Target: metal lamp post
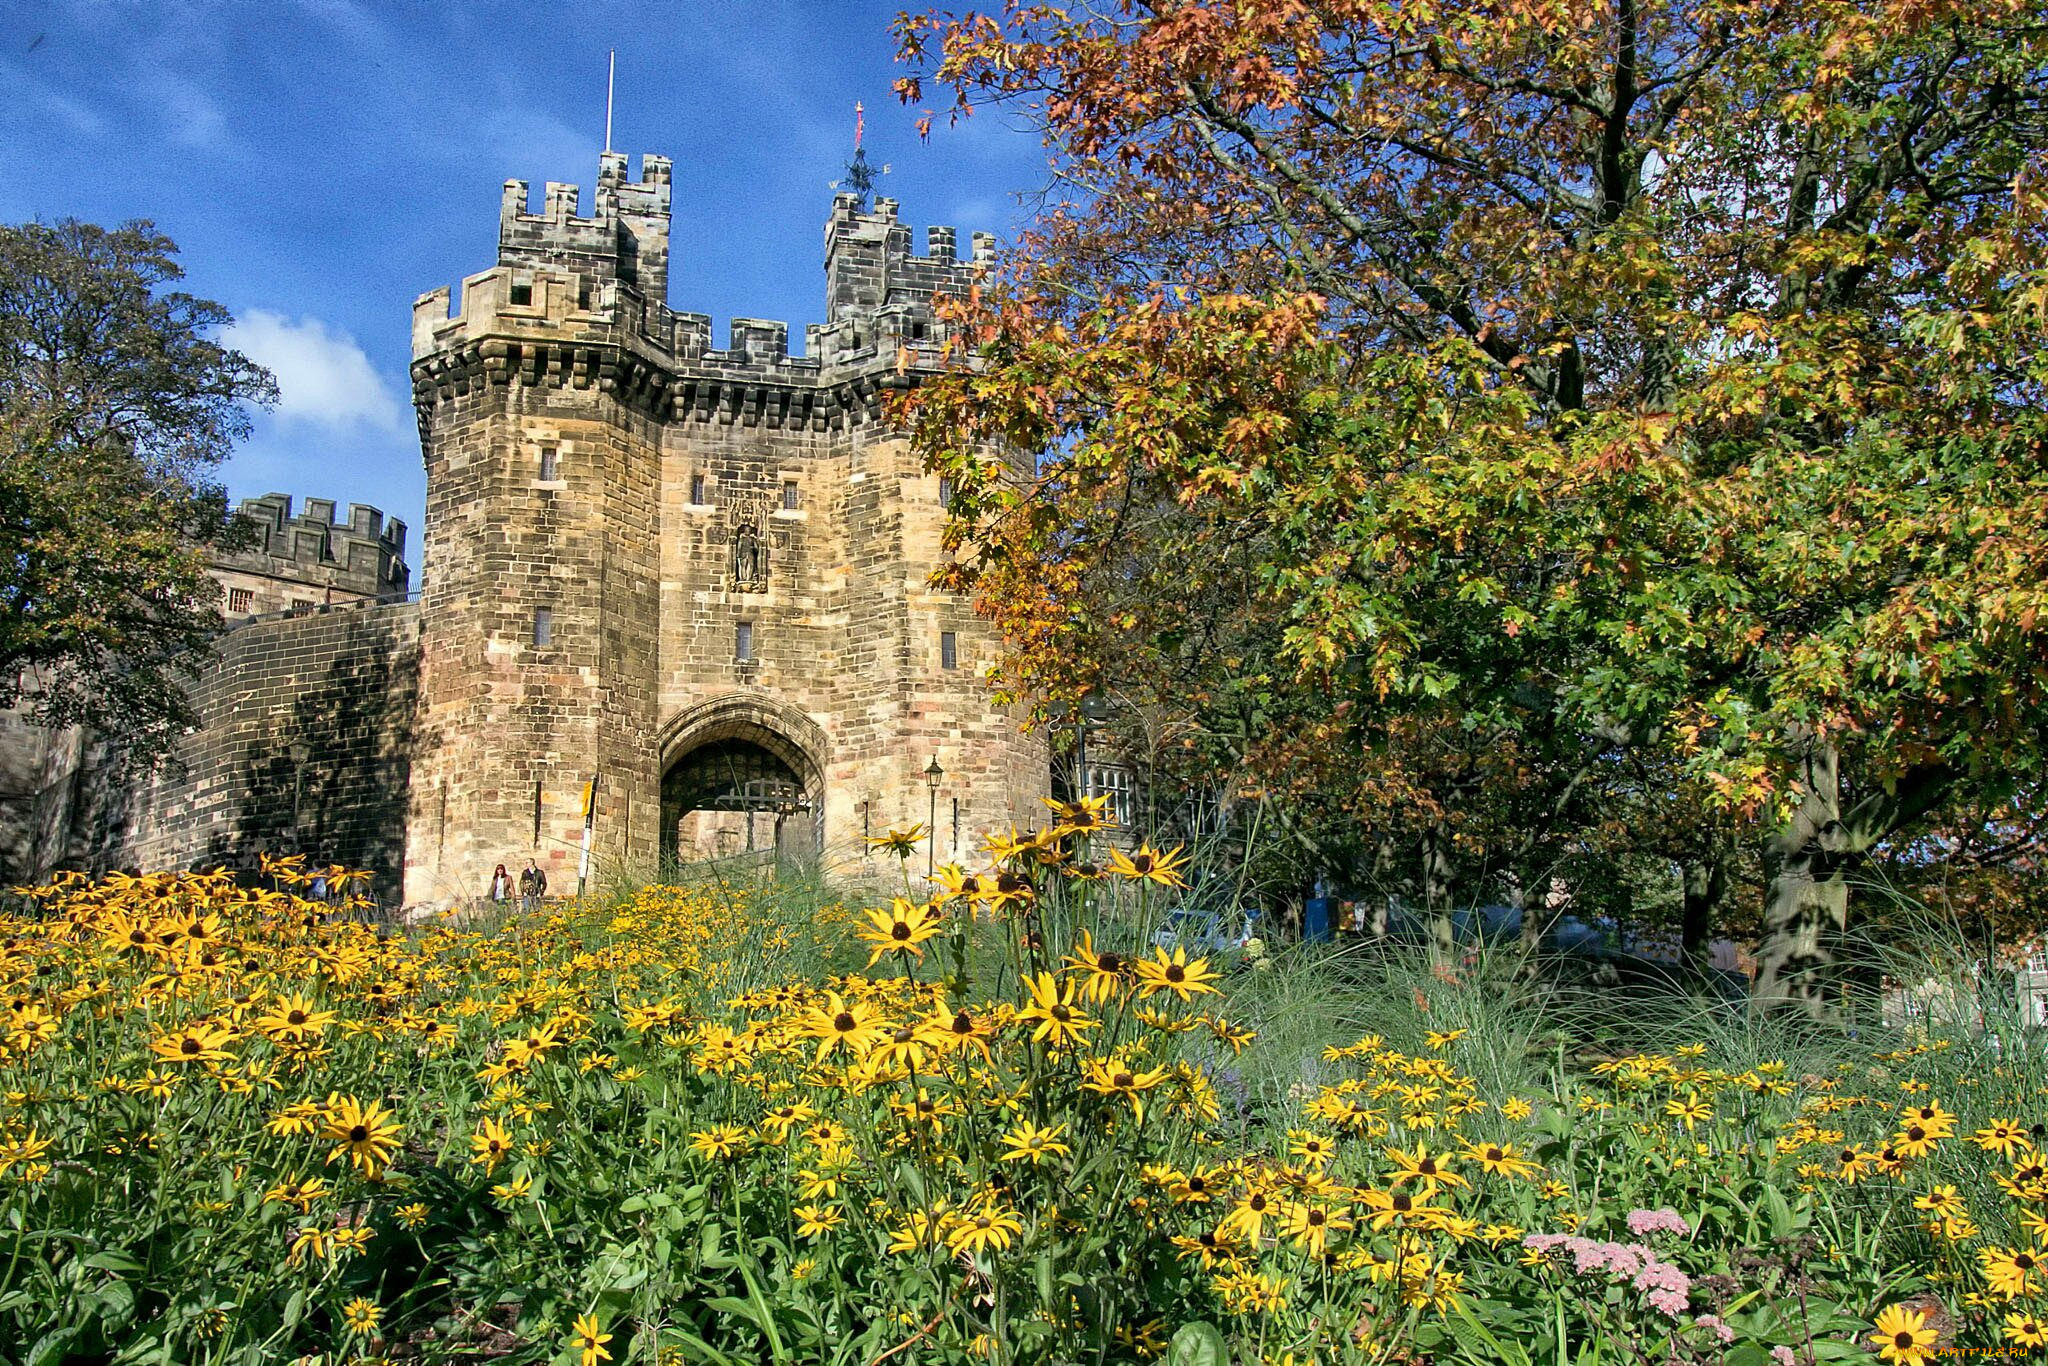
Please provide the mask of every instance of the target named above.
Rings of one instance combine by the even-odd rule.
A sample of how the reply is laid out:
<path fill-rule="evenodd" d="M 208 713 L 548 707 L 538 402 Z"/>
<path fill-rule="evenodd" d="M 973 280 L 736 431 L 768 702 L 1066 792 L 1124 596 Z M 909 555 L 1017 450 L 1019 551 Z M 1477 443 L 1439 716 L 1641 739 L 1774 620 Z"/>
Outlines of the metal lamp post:
<path fill-rule="evenodd" d="M 936 796 L 944 771 L 935 754 L 924 772 L 930 800 L 928 824 L 928 855 L 927 878 L 931 878 L 935 871 L 936 821 Z"/>

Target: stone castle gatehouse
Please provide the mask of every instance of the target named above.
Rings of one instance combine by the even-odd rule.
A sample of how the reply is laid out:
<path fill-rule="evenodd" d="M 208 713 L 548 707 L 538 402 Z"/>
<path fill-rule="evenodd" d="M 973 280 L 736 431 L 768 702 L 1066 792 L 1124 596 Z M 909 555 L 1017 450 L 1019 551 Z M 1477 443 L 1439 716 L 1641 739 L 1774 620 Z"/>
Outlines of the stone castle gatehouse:
<path fill-rule="evenodd" d="M 927 583 L 942 554 L 943 492 L 885 418 L 884 397 L 936 370 L 948 339 L 933 295 L 965 291 L 990 247 L 977 233 L 963 255 L 952 228 L 929 228 L 919 252 L 893 201 L 838 195 L 825 228 L 826 322 L 806 328 L 803 356 L 790 355 L 784 323 L 735 318 L 720 350 L 707 317 L 667 307 L 671 163 L 649 155 L 632 181 L 624 154 L 604 153 L 588 217 L 577 186 L 550 183 L 535 214 L 524 181 L 504 184 L 496 265 L 414 304 L 412 377 L 429 492 L 418 602 L 363 603 L 234 628 L 198 693 L 206 724 L 190 739 L 187 774 L 112 802 L 91 861 L 169 866 L 297 846 L 307 835 L 304 766 L 367 766 L 379 775 L 373 834 L 327 839 L 319 855 L 376 868 L 385 897 L 420 906 L 476 895 L 493 865 L 540 861 L 556 891 L 574 887 L 587 785 L 594 782 L 593 854 L 598 871 L 651 872 L 660 861 L 769 847 L 838 865 L 859 856 L 862 835 L 937 817 L 936 857 L 968 856 L 981 830 L 1028 820 L 1049 779 L 1044 744 L 993 703 L 983 673 L 993 642 L 966 600 Z M 324 754 L 291 748 L 300 701 L 325 685 L 354 678 L 381 690 L 372 713 Z M 246 811 L 283 769 L 253 763 L 255 746 L 293 755 L 294 817 L 249 822 Z M 237 650 L 237 636 L 264 630 L 262 651 Z M 327 830 L 355 829 L 329 810 Z"/>

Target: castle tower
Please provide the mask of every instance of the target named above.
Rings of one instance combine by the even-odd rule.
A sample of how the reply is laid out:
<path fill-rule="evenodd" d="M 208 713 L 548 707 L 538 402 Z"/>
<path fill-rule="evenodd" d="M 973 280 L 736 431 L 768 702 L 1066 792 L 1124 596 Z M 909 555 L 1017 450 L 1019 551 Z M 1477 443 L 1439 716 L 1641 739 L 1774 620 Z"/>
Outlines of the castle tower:
<path fill-rule="evenodd" d="M 924 770 L 941 763 L 935 857 L 967 856 L 981 830 L 1025 820 L 1047 781 L 1044 748 L 992 702 L 982 674 L 994 645 L 965 600 L 929 587 L 944 517 L 938 480 L 917 468 L 904 435 L 884 421 L 883 395 L 936 369 L 946 340 L 932 297 L 966 290 L 991 244 L 981 233 L 961 261 L 952 229 L 930 228 L 920 255 L 892 200 L 835 199 L 825 232 L 826 323 L 806 329 L 805 355 L 791 356 L 784 323 L 734 318 L 725 349 L 714 349 L 710 319 L 666 308 L 670 163 L 650 155 L 633 183 L 623 155 L 603 155 L 592 217 L 582 217 L 577 187 L 551 184 L 536 215 L 521 181 L 505 185 L 497 266 L 465 280 L 458 311 L 443 288 L 415 304 L 413 377 L 428 478 L 420 703 L 405 898 L 417 904 L 479 893 L 495 863 L 542 862 L 556 891 L 573 887 L 585 781 L 597 776 L 596 870 L 645 876 L 665 854 L 690 857 L 770 847 L 843 865 L 862 857 L 861 835 L 925 820 L 935 805 Z"/>

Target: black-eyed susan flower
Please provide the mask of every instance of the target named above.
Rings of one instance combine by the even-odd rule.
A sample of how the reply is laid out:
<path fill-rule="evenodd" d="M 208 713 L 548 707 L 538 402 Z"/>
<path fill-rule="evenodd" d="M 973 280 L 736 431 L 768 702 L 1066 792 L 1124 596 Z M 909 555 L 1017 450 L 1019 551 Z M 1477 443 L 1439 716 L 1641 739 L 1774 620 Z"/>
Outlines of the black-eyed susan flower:
<path fill-rule="evenodd" d="M 227 1048 L 237 1037 L 234 1031 L 211 1021 L 200 1021 L 151 1040 L 150 1049 L 154 1055 L 168 1063 L 183 1065 L 212 1063 L 225 1061 L 230 1057 Z"/>
<path fill-rule="evenodd" d="M 2038 1253 L 2026 1248 L 1989 1247 L 1980 1249 L 1978 1254 L 1984 1277 L 1992 1292 L 2005 1299 L 2014 1299 L 2034 1292 L 2043 1273 L 2042 1262 Z"/>
<path fill-rule="evenodd" d="M 1876 1318 L 1870 1341 L 1880 1357 L 1899 1366 L 1916 1366 L 1932 1357 L 1938 1344 L 1938 1334 L 1930 1327 L 1926 1313 L 1900 1304 L 1885 1307 Z"/>
<path fill-rule="evenodd" d="M 927 828 L 922 822 L 905 829 L 890 828 L 884 835 L 868 838 L 867 843 L 870 848 L 904 859 L 912 857 L 919 849 L 927 833 Z"/>
<path fill-rule="evenodd" d="M 1112 871 L 1128 879 L 1170 888 L 1185 887 L 1184 874 L 1186 858 L 1180 845 L 1164 853 L 1145 843 L 1127 855 L 1122 850 L 1112 850 L 1110 855 Z"/>
<path fill-rule="evenodd" d="M 1521 1154 L 1512 1143 L 1485 1142 L 1481 1143 L 1468 1143 L 1463 1152 L 1463 1157 L 1487 1174 L 1519 1178 L 1531 1177 L 1541 1169 Z"/>
<path fill-rule="evenodd" d="M 1188 961 L 1184 947 L 1176 946 L 1170 957 L 1164 948 L 1155 946 L 1152 957 L 1135 959 L 1132 969 L 1139 982 L 1139 998 L 1145 1000 L 1160 992 L 1170 992 L 1184 1002 L 1191 1000 L 1194 995 L 1218 992 L 1213 984 L 1219 976 L 1210 970 L 1205 958 Z"/>
<path fill-rule="evenodd" d="M 494 1174 L 497 1166 L 511 1155 L 514 1149 L 514 1140 L 509 1130 L 495 1119 L 486 1117 L 480 1120 L 469 1141 L 472 1149 L 471 1164 L 484 1166 L 486 1175 Z"/>
<path fill-rule="evenodd" d="M 1062 1140 L 1069 1126 L 1065 1123 L 1042 1127 L 1026 1119 L 1000 1137 L 1006 1149 L 1000 1160 L 1006 1162 L 1024 1161 L 1034 1166 L 1040 1165 L 1049 1158 L 1070 1156 L 1072 1149 Z"/>
<path fill-rule="evenodd" d="M 1986 1127 L 1979 1130 L 1972 1136 L 1972 1142 L 1983 1149 L 2007 1158 L 2018 1150 L 2031 1149 L 2032 1143 L 2026 1128 L 2015 1119 L 1993 1119 Z"/>
<path fill-rule="evenodd" d="M 1144 1117 L 1144 1093 L 1160 1085 L 1166 1078 L 1167 1072 L 1164 1067 L 1145 1069 L 1128 1057 L 1122 1055 L 1105 1059 L 1090 1059 L 1084 1066 L 1083 1089 L 1107 1096 L 1120 1097 L 1130 1102 L 1136 1119 L 1142 1124 Z"/>
<path fill-rule="evenodd" d="M 956 1255 L 973 1255 L 1006 1250 L 1023 1231 L 1022 1221 L 1014 1211 L 991 1202 L 983 1202 L 965 1211 L 953 1224 L 946 1238 L 947 1247 Z"/>
<path fill-rule="evenodd" d="M 915 903 L 897 896 L 887 910 L 875 909 L 867 912 L 868 924 L 857 931 L 857 937 L 871 947 L 869 968 L 888 955 L 905 955 L 922 959 L 923 943 L 941 933 L 946 925 L 944 915 L 928 904 Z"/>
<path fill-rule="evenodd" d="M 1131 961 L 1123 955 L 1096 945 L 1089 930 L 1083 928 L 1072 951 L 1063 959 L 1081 983 L 1081 999 L 1098 1003 L 1119 997 L 1129 984 L 1131 973 Z"/>
<path fill-rule="evenodd" d="M 345 1331 L 353 1336 L 367 1336 L 375 1330 L 381 1319 L 382 1309 L 373 1301 L 361 1296 L 356 1296 L 349 1300 L 342 1308 L 342 1318 Z"/>
<path fill-rule="evenodd" d="M 611 1359 L 611 1354 L 604 1346 L 613 1339 L 613 1335 L 602 1331 L 602 1324 L 593 1312 L 576 1315 L 572 1323 L 568 1346 L 579 1354 L 579 1366 L 595 1366 L 599 1361 Z"/>
<path fill-rule="evenodd" d="M 1062 984 L 1049 973 L 1041 972 L 1024 980 L 1030 1004 L 1016 1013 L 1019 1022 L 1033 1025 L 1032 1041 L 1063 1047 L 1081 1043 L 1086 1031 L 1096 1027 L 1096 1022 L 1076 1007 L 1076 983 L 1070 980 Z"/>
<path fill-rule="evenodd" d="M 793 1212 L 798 1221 L 798 1235 L 804 1238 L 814 1240 L 845 1224 L 845 1211 L 838 1206 L 827 1204 L 804 1204 L 796 1207 Z"/>
<path fill-rule="evenodd" d="M 402 1129 L 395 1120 L 393 1112 L 377 1101 L 362 1102 L 352 1097 L 336 1097 L 329 1100 L 324 1107 L 321 1136 L 336 1143 L 327 1160 L 331 1163 L 345 1158 L 365 1176 L 373 1179 L 381 1175 L 397 1145 Z"/>
<path fill-rule="evenodd" d="M 2004 1317 L 2002 1335 L 2006 1340 L 2023 1347 L 2037 1348 L 2048 1344 L 2048 1328 L 2039 1315 L 2031 1312 L 2012 1312 Z"/>
<path fill-rule="evenodd" d="M 888 1030 L 889 1026 L 881 1011 L 863 1001 L 849 1002 L 837 992 L 828 992 L 825 1004 L 806 1011 L 801 1022 L 803 1034 L 818 1041 L 815 1061 L 822 1062 L 834 1052 L 844 1052 L 856 1058 L 863 1057 Z"/>

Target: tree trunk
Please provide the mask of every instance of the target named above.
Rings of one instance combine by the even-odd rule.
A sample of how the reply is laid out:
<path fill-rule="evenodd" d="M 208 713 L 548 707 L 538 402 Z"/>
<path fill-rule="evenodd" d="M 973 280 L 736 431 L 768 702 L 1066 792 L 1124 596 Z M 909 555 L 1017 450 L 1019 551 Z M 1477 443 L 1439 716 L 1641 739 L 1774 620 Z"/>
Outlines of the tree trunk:
<path fill-rule="evenodd" d="M 1424 901 L 1430 921 L 1430 952 L 1433 965 L 1448 968 L 1455 962 L 1457 952 L 1450 905 L 1451 885 L 1451 866 L 1448 851 L 1448 840 L 1440 826 L 1432 824 L 1424 831 L 1420 845 L 1420 878 Z"/>
<path fill-rule="evenodd" d="M 1681 952 L 1685 975 L 1694 988 L 1702 987 L 1708 979 L 1710 968 L 1708 948 L 1719 904 L 1727 892 L 1730 851 L 1725 843 L 1717 842 L 1701 857 L 1684 865 L 1681 916 Z"/>
<path fill-rule="evenodd" d="M 1763 853 L 1767 883 L 1764 913 L 1765 936 L 1752 1001 L 1755 1011 L 1770 1012 L 1796 1007 L 1817 1023 L 1833 1019 L 1829 996 L 1836 983 L 1840 946 L 1848 925 L 1848 871 L 1872 846 L 1925 814 L 1950 790 L 1957 775 L 1944 765 L 1931 765 L 1909 771 L 1887 788 L 1867 794 L 1844 810 L 1839 751 L 1823 738 L 1807 737 L 1803 746 L 1799 804 L 1787 826 L 1765 842 Z"/>

